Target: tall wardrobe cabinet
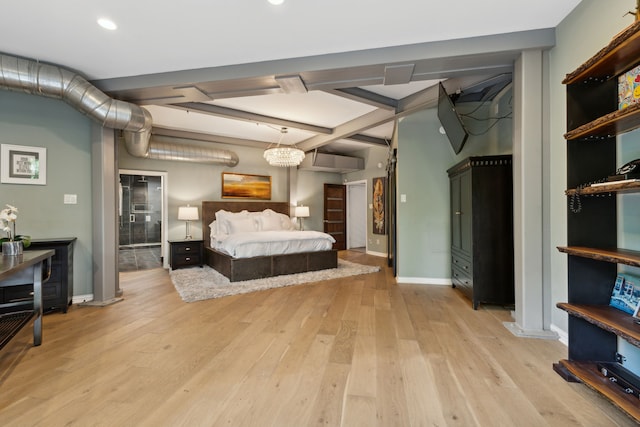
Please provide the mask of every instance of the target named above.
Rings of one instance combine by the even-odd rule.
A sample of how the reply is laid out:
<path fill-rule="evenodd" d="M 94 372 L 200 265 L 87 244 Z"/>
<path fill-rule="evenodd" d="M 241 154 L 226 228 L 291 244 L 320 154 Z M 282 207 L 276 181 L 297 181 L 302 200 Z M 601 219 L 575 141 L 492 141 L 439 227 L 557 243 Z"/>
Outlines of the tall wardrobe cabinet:
<path fill-rule="evenodd" d="M 512 159 L 510 155 L 470 157 L 449 169 L 451 206 L 451 266 L 452 284 L 469 297 L 475 310 L 480 303 L 508 305 L 514 304 L 513 212 L 513 198 Z"/>

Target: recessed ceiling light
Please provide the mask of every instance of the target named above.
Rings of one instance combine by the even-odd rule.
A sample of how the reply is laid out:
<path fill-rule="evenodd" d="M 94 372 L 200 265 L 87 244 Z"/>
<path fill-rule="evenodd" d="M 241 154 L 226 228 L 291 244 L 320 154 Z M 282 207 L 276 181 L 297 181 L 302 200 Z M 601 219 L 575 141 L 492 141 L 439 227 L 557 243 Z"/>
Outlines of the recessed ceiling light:
<path fill-rule="evenodd" d="M 96 21 L 100 26 L 108 30 L 115 30 L 117 29 L 117 25 L 111 20 L 107 18 L 100 18 Z"/>
<path fill-rule="evenodd" d="M 284 1 L 285 0 L 267 0 L 273 5 L 281 5 Z"/>

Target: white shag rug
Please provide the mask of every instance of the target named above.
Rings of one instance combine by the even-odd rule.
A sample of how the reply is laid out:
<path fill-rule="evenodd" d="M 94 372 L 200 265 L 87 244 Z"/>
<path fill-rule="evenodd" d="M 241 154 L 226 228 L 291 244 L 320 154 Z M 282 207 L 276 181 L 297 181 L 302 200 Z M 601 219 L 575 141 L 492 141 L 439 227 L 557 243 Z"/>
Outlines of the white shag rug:
<path fill-rule="evenodd" d="M 279 276 L 268 278 L 234 282 L 230 282 L 229 279 L 208 266 L 180 269 L 170 271 L 171 280 L 182 299 L 186 302 L 192 302 L 214 298 L 274 288 L 345 277 L 376 272 L 381 269 L 376 266 L 369 266 L 338 259 L 338 268 Z"/>

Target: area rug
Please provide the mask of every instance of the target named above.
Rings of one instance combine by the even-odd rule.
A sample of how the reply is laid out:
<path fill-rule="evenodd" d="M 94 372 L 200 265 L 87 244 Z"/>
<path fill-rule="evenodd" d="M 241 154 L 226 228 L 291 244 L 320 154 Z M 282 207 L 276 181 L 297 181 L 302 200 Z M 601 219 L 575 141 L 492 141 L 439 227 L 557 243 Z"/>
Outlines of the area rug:
<path fill-rule="evenodd" d="M 379 271 L 380 267 L 363 265 L 338 259 L 338 268 L 273 277 L 269 278 L 234 282 L 230 282 L 229 279 L 208 266 L 173 270 L 170 273 L 171 280 L 184 302 L 192 302 L 232 295 L 252 292 L 279 287 L 283 287 L 370 273 Z"/>

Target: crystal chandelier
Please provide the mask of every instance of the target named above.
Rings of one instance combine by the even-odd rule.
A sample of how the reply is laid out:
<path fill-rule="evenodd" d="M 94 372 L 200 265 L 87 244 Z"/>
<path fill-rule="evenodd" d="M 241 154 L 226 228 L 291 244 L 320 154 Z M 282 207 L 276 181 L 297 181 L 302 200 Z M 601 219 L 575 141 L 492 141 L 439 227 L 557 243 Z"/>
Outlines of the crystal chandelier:
<path fill-rule="evenodd" d="M 284 167 L 291 167 L 299 165 L 305 157 L 305 152 L 294 146 L 281 146 L 280 144 L 284 136 L 288 131 L 287 127 L 282 127 L 280 138 L 277 144 L 273 147 L 270 145 L 265 151 L 263 155 L 269 164 L 273 166 Z"/>

